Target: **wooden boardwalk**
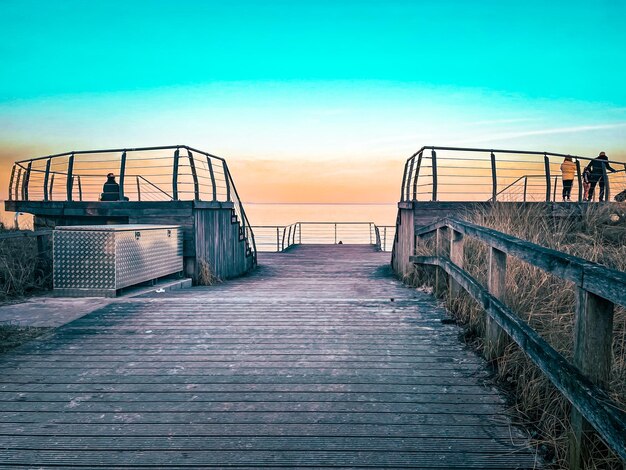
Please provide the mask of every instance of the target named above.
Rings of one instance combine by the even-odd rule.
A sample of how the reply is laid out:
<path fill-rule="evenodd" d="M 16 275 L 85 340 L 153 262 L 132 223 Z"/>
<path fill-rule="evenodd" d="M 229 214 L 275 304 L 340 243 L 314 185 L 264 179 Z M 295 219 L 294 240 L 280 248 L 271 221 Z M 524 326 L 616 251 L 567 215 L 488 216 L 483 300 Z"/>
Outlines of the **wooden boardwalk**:
<path fill-rule="evenodd" d="M 536 468 L 535 457 L 520 432 L 510 426 L 501 397 L 483 381 L 487 374 L 482 360 L 458 342 L 458 327 L 440 323 L 446 314 L 430 296 L 402 285 L 391 276 L 387 253 L 378 253 L 368 246 L 301 246 L 282 254 L 259 254 L 260 269 L 246 277 L 208 288 L 198 288 L 115 303 L 58 329 L 51 337 L 30 343 L 0 358 L 0 466 L 112 468 L 131 467 L 269 468 L 274 467 L 424 468 L 470 468 L 493 469 Z"/>

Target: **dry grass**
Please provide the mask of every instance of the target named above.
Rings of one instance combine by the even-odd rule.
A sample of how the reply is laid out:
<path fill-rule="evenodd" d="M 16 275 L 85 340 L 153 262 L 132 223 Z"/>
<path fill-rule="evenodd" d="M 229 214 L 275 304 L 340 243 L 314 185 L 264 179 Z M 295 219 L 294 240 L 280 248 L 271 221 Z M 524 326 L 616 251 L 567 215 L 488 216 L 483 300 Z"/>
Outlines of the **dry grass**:
<path fill-rule="evenodd" d="M 581 217 L 546 217 L 539 208 L 503 205 L 496 205 L 489 210 L 468 214 L 467 218 L 474 222 L 514 236 L 626 272 L 626 218 L 623 205 L 621 212 L 603 205 L 590 205 Z M 510 344 L 503 355 L 493 363 L 497 381 L 510 393 L 517 417 L 530 429 L 538 447 L 542 448 L 546 459 L 557 468 L 567 468 L 566 450 L 570 405 L 531 362 L 515 345 Z M 512 257 L 508 257 L 505 303 L 557 350 L 570 360 L 572 356 L 574 313 L 576 302 L 574 285 L 555 277 Z M 626 311 L 619 306 L 615 311 L 614 328 L 614 363 L 609 394 L 626 409 Z M 482 349 L 483 312 L 469 296 L 464 295 L 457 299 L 446 299 L 449 309 L 466 330 L 466 337 L 478 350 Z M 486 281 L 488 253 L 485 245 L 468 237 L 465 243 L 464 265 L 467 271 L 485 286 Z M 588 468 L 602 469 L 623 468 L 618 458 L 608 452 L 599 450 Z M 433 284 L 432 271 L 421 268 L 413 280 L 418 285 Z M 427 242 L 418 247 L 418 255 L 434 255 L 433 242 Z"/>
<path fill-rule="evenodd" d="M 35 238 L 21 238 L 14 239 L 0 240 L 0 303 L 31 294 L 37 291 L 51 287 L 50 268 L 44 266 L 38 261 L 37 250 L 37 242 Z M 5 228 L 0 225 L 0 233 L 6 232 Z"/>
<path fill-rule="evenodd" d="M 16 347 L 50 330 L 52 328 L 32 327 L 23 327 L 11 324 L 0 324 L 0 354 Z"/>
<path fill-rule="evenodd" d="M 198 285 L 206 286 L 210 286 L 215 284 L 221 281 L 213 272 L 208 262 L 204 258 L 199 263 L 198 273 L 198 277 L 197 281 Z"/>

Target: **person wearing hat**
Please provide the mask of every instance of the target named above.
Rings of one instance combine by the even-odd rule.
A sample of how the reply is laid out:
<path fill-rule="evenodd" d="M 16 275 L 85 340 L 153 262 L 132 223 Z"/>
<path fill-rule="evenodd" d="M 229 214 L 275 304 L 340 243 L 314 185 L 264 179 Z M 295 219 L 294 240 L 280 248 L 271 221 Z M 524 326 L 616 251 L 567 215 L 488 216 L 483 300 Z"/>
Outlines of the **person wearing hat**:
<path fill-rule="evenodd" d="M 120 189 L 119 185 L 115 180 L 115 176 L 112 172 L 107 175 L 107 180 L 103 187 L 103 191 L 101 195 L 101 201 L 119 201 L 119 193 Z"/>
<path fill-rule="evenodd" d="M 605 189 L 605 171 L 615 172 L 616 170 L 611 167 L 608 161 L 608 158 L 604 152 L 600 152 L 599 156 L 592 160 L 586 168 L 589 170 L 589 180 L 590 186 L 587 201 L 589 202 L 593 200 L 595 187 L 598 182 L 600 189 L 599 201 L 604 201 Z"/>

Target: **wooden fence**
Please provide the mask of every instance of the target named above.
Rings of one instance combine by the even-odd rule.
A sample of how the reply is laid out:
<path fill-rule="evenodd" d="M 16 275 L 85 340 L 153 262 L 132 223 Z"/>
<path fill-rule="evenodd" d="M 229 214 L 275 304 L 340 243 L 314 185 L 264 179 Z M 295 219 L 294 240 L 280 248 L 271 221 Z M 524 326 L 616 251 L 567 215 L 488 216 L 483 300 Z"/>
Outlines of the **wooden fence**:
<path fill-rule="evenodd" d="M 485 353 L 489 359 L 501 355 L 507 335 L 511 338 L 573 406 L 571 419 L 572 431 L 570 442 L 570 469 L 582 468 L 592 427 L 621 458 L 626 462 L 626 415 L 615 402 L 610 399 L 606 391 L 609 382 L 612 359 L 614 305 L 626 306 L 626 273 L 607 268 L 580 258 L 534 244 L 497 231 L 456 219 L 443 219 L 435 223 L 415 230 L 416 244 L 422 237 L 435 235 L 436 239 L 436 256 L 411 256 L 410 260 L 416 265 L 436 265 L 435 293 L 441 295 L 447 287 L 452 298 L 463 289 L 482 306 L 485 312 Z M 575 322 L 575 339 L 573 364 L 554 349 L 503 303 L 508 255 L 512 256 L 564 280 L 574 283 L 578 291 L 578 298 Z M 488 275 L 488 288 L 484 287 L 463 269 L 464 236 L 477 239 L 489 246 Z"/>

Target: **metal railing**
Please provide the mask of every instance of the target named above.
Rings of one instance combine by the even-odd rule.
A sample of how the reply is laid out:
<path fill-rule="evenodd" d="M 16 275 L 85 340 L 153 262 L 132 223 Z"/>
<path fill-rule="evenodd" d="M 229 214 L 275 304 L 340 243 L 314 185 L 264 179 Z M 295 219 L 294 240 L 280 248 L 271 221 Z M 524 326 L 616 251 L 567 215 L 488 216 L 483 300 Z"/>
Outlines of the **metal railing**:
<path fill-rule="evenodd" d="M 256 234 L 258 251 L 270 251 L 281 252 L 294 245 L 301 244 L 371 244 L 383 251 L 391 251 L 395 234 L 395 226 L 379 226 L 372 222 L 296 222 L 286 226 L 276 225 L 253 226 Z"/>
<path fill-rule="evenodd" d="M 424 146 L 410 157 L 405 162 L 400 201 L 561 201 L 562 182 L 560 167 L 565 157 L 571 157 L 577 168 L 571 193 L 571 200 L 581 202 L 583 198 L 583 170 L 594 158 L 556 153 L 502 149 L 458 148 L 454 147 Z M 607 161 L 617 172 L 610 172 L 603 166 L 606 200 L 610 200 L 611 194 L 616 194 L 626 189 L 626 162 Z M 599 191 L 597 187 L 594 195 L 597 199 Z"/>
<path fill-rule="evenodd" d="M 256 246 L 253 232 L 225 159 L 185 145 L 171 146 L 74 151 L 18 161 L 13 165 L 9 186 L 9 200 L 50 202 L 55 201 L 100 201 L 104 182 L 108 173 L 115 173 L 119 187 L 118 201 L 152 202 L 193 200 L 197 201 L 232 202 L 238 219 L 242 227 L 242 236 L 247 237 L 250 253 L 256 256 Z"/>

